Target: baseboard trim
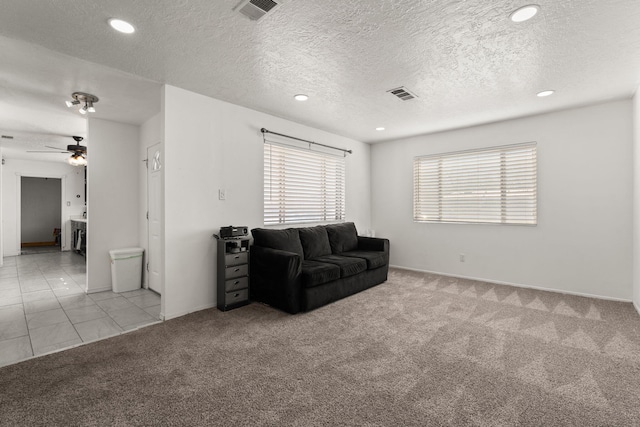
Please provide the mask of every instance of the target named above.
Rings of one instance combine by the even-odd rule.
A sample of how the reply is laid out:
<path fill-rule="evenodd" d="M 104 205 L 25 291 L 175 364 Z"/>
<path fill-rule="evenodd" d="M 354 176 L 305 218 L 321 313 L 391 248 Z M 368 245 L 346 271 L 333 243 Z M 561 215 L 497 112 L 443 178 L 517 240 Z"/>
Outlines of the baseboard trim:
<path fill-rule="evenodd" d="M 637 301 L 633 301 L 633 304 L 635 308 L 639 315 L 640 315 L 640 306 L 635 302 Z"/>
<path fill-rule="evenodd" d="M 188 314 L 216 307 L 216 303 L 210 303 L 212 304 L 207 304 L 200 306 L 197 307 L 190 310 L 176 313 L 166 314 L 163 315 L 164 320 L 169 320 L 175 318 L 184 316 Z"/>
<path fill-rule="evenodd" d="M 97 293 L 106 291 L 110 291 L 112 290 L 112 286 L 108 286 L 108 287 L 97 288 L 97 289 L 86 290 L 86 293 L 89 294 Z"/>
<path fill-rule="evenodd" d="M 52 246 L 56 246 L 56 242 L 54 241 L 52 242 L 31 242 L 21 243 L 21 247 L 24 248 L 29 247 L 33 247 Z"/>
<path fill-rule="evenodd" d="M 418 269 L 394 265 L 390 265 L 390 267 L 411 271 L 434 274 L 445 276 L 486 282 L 500 285 L 504 285 L 522 288 L 532 289 L 551 292 L 570 295 L 606 300 L 624 302 L 632 302 L 632 299 L 627 299 L 593 294 L 556 289 L 510 282 L 501 281 L 490 279 L 459 275 L 434 271 Z M 636 304 L 636 309 L 640 314 L 640 310 Z"/>

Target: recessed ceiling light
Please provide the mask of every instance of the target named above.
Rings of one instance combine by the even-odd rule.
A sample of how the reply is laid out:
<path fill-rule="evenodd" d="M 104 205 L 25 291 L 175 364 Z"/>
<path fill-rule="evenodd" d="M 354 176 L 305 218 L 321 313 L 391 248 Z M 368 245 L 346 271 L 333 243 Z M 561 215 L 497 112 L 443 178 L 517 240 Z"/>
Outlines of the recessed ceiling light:
<path fill-rule="evenodd" d="M 536 5 L 526 5 L 516 10 L 510 14 L 510 19 L 514 22 L 523 22 L 528 20 L 534 17 L 540 10 L 540 6 Z"/>
<path fill-rule="evenodd" d="M 135 32 L 135 29 L 132 24 L 129 23 L 125 21 L 118 19 L 113 18 L 108 21 L 111 27 L 120 32 L 128 34 Z"/>
<path fill-rule="evenodd" d="M 554 94 L 555 91 L 553 90 L 547 90 L 537 93 L 538 98 L 539 97 L 546 97 L 551 95 Z"/>
<path fill-rule="evenodd" d="M 294 96 L 294 99 L 298 101 L 304 101 L 308 100 L 309 97 L 306 95 L 302 94 L 298 94 Z"/>
<path fill-rule="evenodd" d="M 376 127 L 375 130 L 378 131 L 383 131 L 386 129 L 383 127 Z"/>

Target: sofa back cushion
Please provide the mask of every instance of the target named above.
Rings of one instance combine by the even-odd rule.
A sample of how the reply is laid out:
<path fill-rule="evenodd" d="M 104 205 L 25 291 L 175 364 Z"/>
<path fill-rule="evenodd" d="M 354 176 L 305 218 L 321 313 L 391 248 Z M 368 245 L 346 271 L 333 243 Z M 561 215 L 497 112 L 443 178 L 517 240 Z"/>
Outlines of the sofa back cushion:
<path fill-rule="evenodd" d="M 305 258 L 299 236 L 298 229 L 292 228 L 280 230 L 276 229 L 270 229 L 256 228 L 251 230 L 255 245 L 264 247 L 296 253 L 300 255 L 301 259 Z"/>
<path fill-rule="evenodd" d="M 326 228 L 332 253 L 337 254 L 349 251 L 356 250 L 358 246 L 358 242 L 357 231 L 354 223 L 351 222 L 327 225 Z"/>
<path fill-rule="evenodd" d="M 298 229 L 301 243 L 303 248 L 305 259 L 310 259 L 331 254 L 331 248 L 326 228 L 322 226 L 303 228 Z"/>

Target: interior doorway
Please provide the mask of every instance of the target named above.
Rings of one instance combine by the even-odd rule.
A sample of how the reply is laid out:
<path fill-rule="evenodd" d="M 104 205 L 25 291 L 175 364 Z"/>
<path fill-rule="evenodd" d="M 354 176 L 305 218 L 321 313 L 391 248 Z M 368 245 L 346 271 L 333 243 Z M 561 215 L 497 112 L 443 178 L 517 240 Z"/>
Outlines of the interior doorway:
<path fill-rule="evenodd" d="M 62 197 L 62 180 L 58 178 L 47 178 L 22 176 L 20 186 L 21 190 L 20 199 L 21 203 L 20 210 L 20 230 L 21 254 L 56 252 L 62 251 L 62 217 L 61 213 Z"/>

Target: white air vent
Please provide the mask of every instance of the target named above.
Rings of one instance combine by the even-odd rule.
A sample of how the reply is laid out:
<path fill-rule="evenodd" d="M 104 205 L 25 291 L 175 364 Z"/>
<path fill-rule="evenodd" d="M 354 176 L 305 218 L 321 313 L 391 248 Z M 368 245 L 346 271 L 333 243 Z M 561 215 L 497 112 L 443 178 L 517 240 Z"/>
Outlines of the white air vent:
<path fill-rule="evenodd" d="M 386 91 L 388 92 L 395 96 L 404 101 L 412 99 L 417 97 L 418 96 L 411 92 L 406 88 L 404 87 L 399 87 Z"/>
<path fill-rule="evenodd" d="M 278 0 L 277 2 L 272 0 L 243 0 L 233 8 L 234 11 L 238 11 L 252 20 L 258 20 L 267 14 L 271 12 L 283 3 L 283 0 Z"/>

